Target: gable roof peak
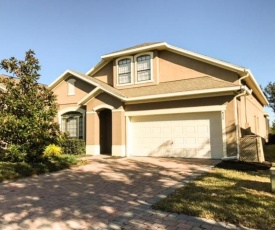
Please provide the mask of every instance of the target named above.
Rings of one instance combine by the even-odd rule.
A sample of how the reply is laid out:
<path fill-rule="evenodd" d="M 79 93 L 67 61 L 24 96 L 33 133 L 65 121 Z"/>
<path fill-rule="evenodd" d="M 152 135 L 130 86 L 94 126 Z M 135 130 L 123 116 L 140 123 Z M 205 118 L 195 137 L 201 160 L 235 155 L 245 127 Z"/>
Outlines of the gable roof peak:
<path fill-rule="evenodd" d="M 167 47 L 167 43 L 162 41 L 163 42 L 148 42 L 140 44 L 130 47 L 124 49 L 109 53 L 110 54 L 106 54 L 100 57 L 103 59 L 108 59 L 122 55 L 148 50 L 153 49 L 163 49 Z"/>
<path fill-rule="evenodd" d="M 134 49 L 141 48 L 153 45 L 158 44 L 164 43 L 164 41 L 160 41 L 162 42 L 149 42 L 143 43 L 133 46 L 126 48 L 116 51 L 109 53 L 105 55 L 102 56 L 104 56 L 119 52 L 130 50 Z"/>

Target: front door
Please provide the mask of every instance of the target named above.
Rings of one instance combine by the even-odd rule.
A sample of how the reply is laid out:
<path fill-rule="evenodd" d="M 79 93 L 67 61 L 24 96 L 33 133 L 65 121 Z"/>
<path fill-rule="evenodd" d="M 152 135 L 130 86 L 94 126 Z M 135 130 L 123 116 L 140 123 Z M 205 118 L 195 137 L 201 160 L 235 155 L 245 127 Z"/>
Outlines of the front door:
<path fill-rule="evenodd" d="M 112 114 L 111 110 L 107 109 L 105 109 L 101 111 L 100 112 L 99 116 L 100 120 L 100 154 L 104 154 L 111 155 L 112 145 Z"/>

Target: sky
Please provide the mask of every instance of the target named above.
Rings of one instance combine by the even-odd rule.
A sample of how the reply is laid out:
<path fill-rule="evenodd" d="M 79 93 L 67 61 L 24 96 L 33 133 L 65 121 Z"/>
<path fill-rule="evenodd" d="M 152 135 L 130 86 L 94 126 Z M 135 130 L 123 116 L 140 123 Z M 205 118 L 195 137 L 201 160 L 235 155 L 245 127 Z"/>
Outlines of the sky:
<path fill-rule="evenodd" d="M 275 0 L 269 0 L 154 0 L 0 0 L 0 60 L 12 57 L 22 60 L 26 51 L 30 49 L 34 50 L 41 66 L 40 76 L 40 83 L 50 84 L 67 69 L 85 73 L 99 62 L 102 55 L 139 44 L 146 42 L 153 42 L 164 41 L 172 45 L 245 67 L 250 69 L 259 84 L 265 86 L 270 82 L 275 82 Z M 6 73 L 0 69 L 0 73 Z"/>

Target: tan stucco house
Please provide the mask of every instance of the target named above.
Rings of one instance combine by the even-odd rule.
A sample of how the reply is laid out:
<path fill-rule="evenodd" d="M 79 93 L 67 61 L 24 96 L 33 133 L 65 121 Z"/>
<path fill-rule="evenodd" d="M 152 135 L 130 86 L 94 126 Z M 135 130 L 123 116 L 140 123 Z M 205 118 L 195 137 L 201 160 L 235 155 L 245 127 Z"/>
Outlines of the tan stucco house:
<path fill-rule="evenodd" d="M 260 136 L 263 140 L 267 138 L 267 128 L 264 106 L 268 104 L 267 100 L 249 69 L 232 64 L 172 46 L 164 42 L 143 44 L 101 56 L 101 61 L 85 74 L 70 70 L 66 71 L 49 86 L 57 95 L 59 107 L 58 120 L 61 130 L 69 132 L 72 137 L 81 138 L 86 141 L 86 153 L 91 155 L 108 154 L 115 156 L 151 156 L 174 157 L 209 158 L 219 159 L 226 158 L 238 158 L 240 151 L 240 138 L 247 134 L 254 134 Z"/>

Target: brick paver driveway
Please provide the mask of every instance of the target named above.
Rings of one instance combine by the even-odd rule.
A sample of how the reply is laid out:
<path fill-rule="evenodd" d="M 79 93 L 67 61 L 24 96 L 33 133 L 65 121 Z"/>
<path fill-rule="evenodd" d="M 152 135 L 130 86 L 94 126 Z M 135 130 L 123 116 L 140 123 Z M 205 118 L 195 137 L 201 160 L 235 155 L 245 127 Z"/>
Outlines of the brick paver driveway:
<path fill-rule="evenodd" d="M 235 228 L 235 226 L 215 222 L 183 215 L 173 214 L 152 210 L 150 206 L 162 197 L 172 192 L 177 187 L 181 186 L 198 175 L 206 171 L 218 161 L 213 160 L 154 158 L 120 158 L 116 159 L 106 156 L 90 157 L 91 164 L 46 175 L 19 180 L 15 182 L 0 184 L 0 229 L 5 230 L 28 229 L 58 229 L 62 230 L 73 229 L 212 229 Z"/>

